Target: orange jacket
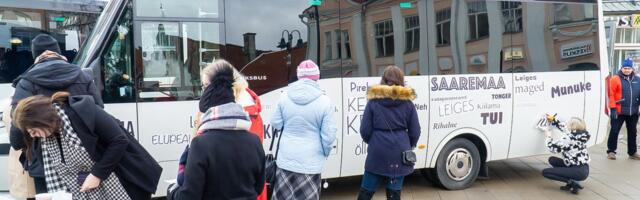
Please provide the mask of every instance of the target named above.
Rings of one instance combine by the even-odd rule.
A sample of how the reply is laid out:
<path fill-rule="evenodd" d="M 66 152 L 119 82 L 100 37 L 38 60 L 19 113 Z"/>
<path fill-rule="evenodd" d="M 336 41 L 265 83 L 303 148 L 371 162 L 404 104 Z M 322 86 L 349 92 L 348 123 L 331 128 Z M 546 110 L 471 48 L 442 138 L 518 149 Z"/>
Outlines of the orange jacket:
<path fill-rule="evenodd" d="M 609 108 L 611 109 L 615 108 L 618 114 L 619 113 L 621 112 L 621 107 L 619 103 L 620 100 L 622 100 L 622 85 L 620 76 L 616 75 L 614 75 L 609 78 L 609 82 L 608 86 L 609 86 L 608 90 L 609 104 Z"/>

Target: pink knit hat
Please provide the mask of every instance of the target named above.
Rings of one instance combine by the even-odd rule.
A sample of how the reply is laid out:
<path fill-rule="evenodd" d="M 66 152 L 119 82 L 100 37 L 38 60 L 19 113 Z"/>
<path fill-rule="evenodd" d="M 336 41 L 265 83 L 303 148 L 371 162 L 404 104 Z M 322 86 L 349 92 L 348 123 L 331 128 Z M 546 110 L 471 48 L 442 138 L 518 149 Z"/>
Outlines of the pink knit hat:
<path fill-rule="evenodd" d="M 298 79 L 306 78 L 309 79 L 314 80 L 318 80 L 320 77 L 320 72 L 318 67 L 313 61 L 309 60 L 305 60 L 298 65 L 297 70 L 297 75 Z"/>

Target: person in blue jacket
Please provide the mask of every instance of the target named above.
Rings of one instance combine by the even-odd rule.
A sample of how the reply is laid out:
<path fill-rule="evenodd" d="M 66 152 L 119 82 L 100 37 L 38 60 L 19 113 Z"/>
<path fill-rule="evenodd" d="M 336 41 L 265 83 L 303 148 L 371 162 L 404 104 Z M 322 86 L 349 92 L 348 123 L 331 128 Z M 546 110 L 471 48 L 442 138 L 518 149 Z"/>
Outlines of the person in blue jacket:
<path fill-rule="evenodd" d="M 628 137 L 627 152 L 629 159 L 640 160 L 640 154 L 637 153 L 637 144 L 636 139 L 637 131 L 636 129 L 639 116 L 638 111 L 640 107 L 640 79 L 634 71 L 633 62 L 627 59 L 624 62 L 622 67 L 617 74 L 609 79 L 609 93 L 610 122 L 611 127 L 607 145 L 607 158 L 611 160 L 615 160 L 618 141 L 618 135 L 623 124 L 626 124 L 627 133 Z"/>
<path fill-rule="evenodd" d="M 337 127 L 334 117 L 334 109 L 328 97 L 318 84 L 320 74 L 318 66 L 312 60 L 307 60 L 300 63 L 297 69 L 297 76 L 299 80 L 289 85 L 284 96 L 280 100 L 271 119 L 271 125 L 278 129 L 283 129 L 276 161 L 277 167 L 272 200 L 287 199 L 319 199 L 321 186 L 321 173 L 325 162 L 332 148 L 332 144 L 336 138 Z"/>
<path fill-rule="evenodd" d="M 368 100 L 360 126 L 360 133 L 362 138 L 368 145 L 368 151 L 365 165 L 365 169 L 358 200 L 368 200 L 372 198 L 379 184 L 384 183 L 386 187 L 386 193 L 387 199 L 400 199 L 404 177 L 412 173 L 414 169 L 413 165 L 403 162 L 403 152 L 411 150 L 416 147 L 420 134 L 420 127 L 416 109 L 412 101 L 417 97 L 413 89 L 405 86 L 404 75 L 401 69 L 396 66 L 389 66 L 384 71 L 380 85 L 371 86 L 367 94 Z"/>

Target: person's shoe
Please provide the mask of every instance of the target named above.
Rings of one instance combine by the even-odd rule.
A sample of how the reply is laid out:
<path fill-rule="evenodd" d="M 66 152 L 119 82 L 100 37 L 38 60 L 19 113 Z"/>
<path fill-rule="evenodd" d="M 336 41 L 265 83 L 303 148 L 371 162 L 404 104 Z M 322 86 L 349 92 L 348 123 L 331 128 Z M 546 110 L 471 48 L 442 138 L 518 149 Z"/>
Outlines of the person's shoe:
<path fill-rule="evenodd" d="M 375 192 L 369 191 L 365 189 L 361 188 L 357 198 L 357 200 L 371 200 Z"/>
<path fill-rule="evenodd" d="M 401 195 L 401 191 L 400 190 L 396 190 L 386 189 L 386 192 L 387 200 L 400 200 Z"/>
<path fill-rule="evenodd" d="M 629 156 L 629 159 L 638 160 L 640 160 L 640 154 L 639 153 L 635 153 L 635 154 Z"/>
<path fill-rule="evenodd" d="M 572 186 L 572 185 L 568 183 L 564 186 L 561 186 L 560 189 L 566 191 L 570 191 Z"/>
<path fill-rule="evenodd" d="M 608 152 L 607 158 L 610 160 L 616 160 L 616 154 L 614 152 L 610 152 L 609 154 Z"/>
<path fill-rule="evenodd" d="M 583 190 L 583 186 L 582 186 L 577 182 L 573 180 L 569 180 L 566 186 L 562 186 L 565 187 L 569 186 L 566 189 L 569 190 L 572 194 L 576 194 L 577 195 L 582 188 Z M 561 189 L 566 190 L 563 188 L 561 187 Z"/>

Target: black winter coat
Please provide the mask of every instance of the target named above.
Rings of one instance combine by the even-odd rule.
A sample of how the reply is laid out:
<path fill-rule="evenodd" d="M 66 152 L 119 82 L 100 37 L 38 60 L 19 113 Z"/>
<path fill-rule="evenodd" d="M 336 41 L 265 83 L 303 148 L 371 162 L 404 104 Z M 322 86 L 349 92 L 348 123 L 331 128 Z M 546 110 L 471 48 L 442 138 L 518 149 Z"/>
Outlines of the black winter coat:
<path fill-rule="evenodd" d="M 208 130 L 202 135 L 195 137 L 190 145 L 190 149 L 184 173 L 184 184 L 169 194 L 168 193 L 169 200 L 199 200 L 203 199 L 212 200 L 240 199 L 245 200 L 255 200 L 258 194 L 262 193 L 265 179 L 265 160 L 264 151 L 258 137 L 255 135 L 243 130 Z"/>
<path fill-rule="evenodd" d="M 85 95 L 86 96 L 72 96 L 69 100 L 69 104 L 62 107 L 65 111 L 71 121 L 72 126 L 81 140 L 83 145 L 95 163 L 91 171 L 92 174 L 103 180 L 107 178 L 113 171 L 129 195 L 133 200 L 144 199 L 150 199 L 152 193 L 155 193 L 161 175 L 162 169 L 158 164 L 140 144 L 120 126 L 116 119 L 94 103 L 93 98 Z"/>
<path fill-rule="evenodd" d="M 42 61 L 36 64 L 23 74 L 14 82 L 15 92 L 12 99 L 11 105 L 13 110 L 19 101 L 25 98 L 36 95 L 41 95 L 50 96 L 56 92 L 61 91 L 66 91 L 73 95 L 90 95 L 94 97 L 96 104 L 102 107 L 103 103 L 95 86 L 92 76 L 84 72 L 78 66 L 56 58 L 50 58 Z M 21 161 L 24 167 L 32 177 L 44 177 L 44 169 L 42 163 L 42 153 L 40 149 L 40 140 L 34 139 L 32 146 L 34 147 L 31 164 L 26 160 L 24 154 L 21 157 Z M 22 132 L 16 126 L 12 126 L 10 133 L 10 143 L 13 148 L 19 150 L 25 148 Z"/>

